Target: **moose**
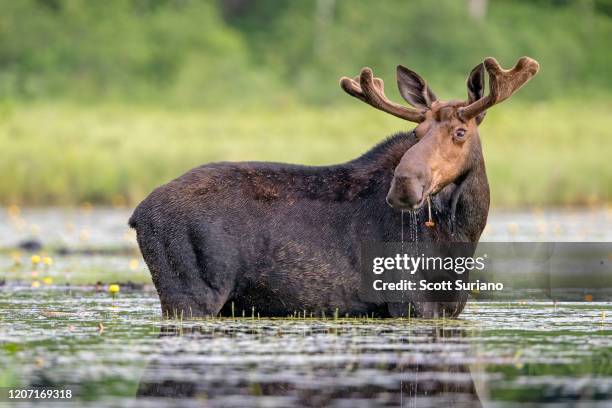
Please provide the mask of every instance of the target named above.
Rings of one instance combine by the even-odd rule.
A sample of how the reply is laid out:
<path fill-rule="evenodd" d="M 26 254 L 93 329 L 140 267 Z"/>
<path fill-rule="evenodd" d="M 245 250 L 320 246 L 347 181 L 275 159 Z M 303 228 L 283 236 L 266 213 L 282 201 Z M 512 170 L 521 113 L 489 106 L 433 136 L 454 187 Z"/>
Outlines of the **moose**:
<path fill-rule="evenodd" d="M 408 299 L 406 304 L 367 301 L 359 295 L 362 242 L 398 242 L 406 222 L 402 212 L 409 211 L 417 222 L 417 234 L 411 238 L 427 242 L 477 242 L 486 224 L 489 206 L 489 188 L 478 129 L 488 109 L 507 99 L 538 72 L 540 64 L 528 57 L 521 57 L 512 69 L 504 70 L 495 59 L 489 57 L 472 69 L 467 80 L 467 101 L 439 101 L 422 77 L 402 65 L 397 66 L 397 84 L 401 95 L 412 107 L 394 103 L 385 96 L 383 82 L 366 66 L 356 78 L 341 77 L 340 86 L 350 95 L 382 111 L 418 125 L 413 130 L 395 134 L 354 160 L 331 166 L 308 166 L 261 162 L 221 162 L 202 165 L 156 189 L 138 205 L 128 223 L 137 231 L 137 241 L 158 293 L 163 315 L 193 317 L 228 315 L 231 311 L 255 311 L 263 316 L 288 316 L 297 311 L 358 316 L 374 314 L 379 317 L 404 316 L 407 310 L 416 317 L 457 316 L 465 306 L 468 294 L 459 291 L 454 298 L 441 302 L 420 298 Z M 489 92 L 485 95 L 485 69 L 488 74 Z"/>

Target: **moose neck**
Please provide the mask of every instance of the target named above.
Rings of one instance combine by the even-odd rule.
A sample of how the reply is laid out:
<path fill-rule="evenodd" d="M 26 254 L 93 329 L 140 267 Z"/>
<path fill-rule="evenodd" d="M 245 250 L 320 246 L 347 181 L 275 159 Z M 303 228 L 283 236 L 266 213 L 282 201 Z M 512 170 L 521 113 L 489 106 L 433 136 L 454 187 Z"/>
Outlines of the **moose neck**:
<path fill-rule="evenodd" d="M 490 193 L 480 141 L 478 140 L 477 146 L 472 150 L 470 159 L 471 165 L 465 174 L 448 187 L 447 196 L 439 193 L 441 201 L 449 197 L 445 206 L 450 215 L 445 218 L 446 226 L 451 234 L 452 240 L 477 242 L 487 222 L 490 200 Z"/>
<path fill-rule="evenodd" d="M 480 142 L 471 152 L 469 168 L 459 179 L 447 186 L 434 196 L 432 202 L 434 209 L 436 226 L 432 229 L 427 229 L 424 224 L 428 216 L 426 206 L 417 210 L 416 218 L 422 231 L 419 236 L 423 237 L 427 236 L 436 241 L 460 241 L 477 242 L 486 223 L 489 206 L 489 189 Z M 354 161 L 348 163 L 352 169 L 353 185 L 361 185 L 361 190 L 353 194 L 367 199 L 362 201 L 364 209 L 361 213 L 383 220 L 384 225 L 381 240 L 396 241 L 400 239 L 401 221 L 401 211 L 393 209 L 387 205 L 385 199 L 393 177 L 393 171 L 406 151 L 418 142 L 414 131 L 398 134 L 381 143 Z"/>

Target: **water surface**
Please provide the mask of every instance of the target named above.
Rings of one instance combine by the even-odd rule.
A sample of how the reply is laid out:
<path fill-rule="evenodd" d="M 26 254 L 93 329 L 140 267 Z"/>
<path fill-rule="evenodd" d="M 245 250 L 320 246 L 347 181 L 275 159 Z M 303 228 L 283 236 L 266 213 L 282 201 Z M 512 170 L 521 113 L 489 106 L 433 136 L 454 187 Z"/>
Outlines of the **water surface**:
<path fill-rule="evenodd" d="M 63 387 L 75 390 L 74 406 L 200 406 L 223 407 L 264 406 L 278 407 L 309 406 L 357 407 L 374 406 L 538 406 L 546 402 L 553 406 L 612 406 L 612 304 L 604 302 L 554 303 L 547 301 L 496 302 L 471 301 L 459 320 L 309 318 L 302 316 L 283 319 L 261 319 L 252 311 L 238 311 L 231 317 L 192 321 L 162 320 L 158 300 L 126 224 L 129 210 L 87 209 L 23 210 L 0 214 L 0 282 L 0 348 L 0 387 Z M 610 211 L 600 211 L 493 213 L 482 239 L 492 241 L 526 240 L 609 241 L 612 236 Z M 32 253 L 17 247 L 27 241 L 38 241 L 44 247 Z M 113 298 L 107 291 L 109 282 L 122 282 L 121 291 Z M 32 264 L 31 255 L 49 256 L 53 262 Z"/>

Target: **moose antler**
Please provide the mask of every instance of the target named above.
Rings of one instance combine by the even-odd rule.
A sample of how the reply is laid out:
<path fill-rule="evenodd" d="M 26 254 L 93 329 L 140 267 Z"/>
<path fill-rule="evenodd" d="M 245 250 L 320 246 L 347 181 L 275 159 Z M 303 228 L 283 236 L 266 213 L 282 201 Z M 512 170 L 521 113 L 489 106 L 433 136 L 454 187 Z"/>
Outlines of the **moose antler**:
<path fill-rule="evenodd" d="M 384 83 L 382 79 L 374 77 L 371 69 L 366 67 L 361 70 L 360 75 L 354 78 L 342 77 L 340 80 L 340 86 L 349 94 L 378 109 L 391 114 L 397 117 L 413 122 L 419 123 L 423 121 L 425 117 L 422 110 L 415 109 L 400 105 L 389 100 L 384 93 Z"/>
<path fill-rule="evenodd" d="M 509 70 L 504 70 L 494 58 L 489 57 L 485 59 L 484 64 L 489 76 L 489 94 L 458 110 L 460 117 L 464 120 L 468 120 L 475 117 L 494 105 L 503 101 L 509 97 L 533 77 L 537 74 L 539 67 L 538 62 L 528 57 L 523 57 L 518 60 L 514 67 Z"/>

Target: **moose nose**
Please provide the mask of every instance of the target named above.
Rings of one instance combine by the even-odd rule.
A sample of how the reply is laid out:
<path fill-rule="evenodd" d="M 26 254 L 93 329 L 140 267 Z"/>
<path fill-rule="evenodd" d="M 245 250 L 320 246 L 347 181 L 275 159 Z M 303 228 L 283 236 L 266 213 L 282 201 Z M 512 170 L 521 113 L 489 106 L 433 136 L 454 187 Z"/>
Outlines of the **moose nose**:
<path fill-rule="evenodd" d="M 387 204 L 393 208 L 400 209 L 407 209 L 411 208 L 411 207 L 410 203 L 390 193 L 386 196 L 386 200 Z"/>
<path fill-rule="evenodd" d="M 387 203 L 392 207 L 398 209 L 410 209 L 421 204 L 423 200 L 424 184 L 421 177 L 415 176 L 411 177 L 403 176 L 395 176 L 393 180 L 388 194 L 386 198 Z"/>

